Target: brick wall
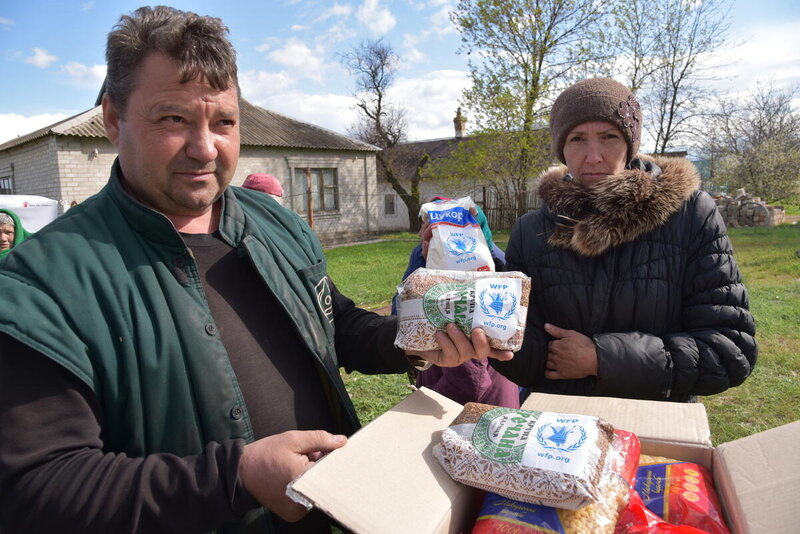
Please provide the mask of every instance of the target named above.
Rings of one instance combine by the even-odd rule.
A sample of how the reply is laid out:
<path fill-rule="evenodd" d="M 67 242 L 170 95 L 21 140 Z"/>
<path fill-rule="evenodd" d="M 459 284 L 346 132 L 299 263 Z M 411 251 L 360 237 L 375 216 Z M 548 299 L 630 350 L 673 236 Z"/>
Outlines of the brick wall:
<path fill-rule="evenodd" d="M 323 241 L 329 243 L 351 240 L 377 233 L 379 213 L 383 208 L 383 198 L 378 196 L 374 153 L 292 149 L 280 149 L 261 147 L 243 147 L 232 185 L 240 185 L 249 173 L 268 173 L 277 177 L 284 187 L 285 195 L 279 202 L 292 209 L 298 202 L 300 191 L 294 191 L 292 176 L 295 168 L 332 168 L 337 170 L 339 209 L 337 213 L 317 215 L 314 220 L 314 229 Z M 98 192 L 107 182 L 111 167 L 117 154 L 116 148 L 107 139 L 51 135 L 8 150 L 0 155 L 0 177 L 13 172 L 15 193 L 37 195 L 60 201 L 60 214 L 65 211 L 73 201 L 79 203 Z"/>
<path fill-rule="evenodd" d="M 96 193 L 107 183 L 112 165 L 117 154 L 116 147 L 104 138 L 60 137 L 56 137 L 57 143 L 57 158 L 61 188 L 61 193 L 57 200 L 67 207 L 74 201 L 79 203 Z"/>
<path fill-rule="evenodd" d="M 378 218 L 383 206 L 377 192 L 375 153 L 293 149 L 280 149 L 256 147 L 243 147 L 232 185 L 240 185 L 250 173 L 269 173 L 278 178 L 284 188 L 284 197 L 278 201 L 288 208 L 298 209 L 303 193 L 293 180 L 295 169 L 314 168 L 337 169 L 339 210 L 335 213 L 314 213 L 313 228 L 323 242 L 329 244 L 363 238 L 379 232 Z"/>
<path fill-rule="evenodd" d="M 0 154 L 0 176 L 6 176 L 11 175 L 13 179 L 13 193 L 23 195 L 35 195 L 58 200 L 61 195 L 61 189 L 58 180 L 58 172 L 56 164 L 56 143 L 53 136 L 47 136 L 7 150 Z"/>

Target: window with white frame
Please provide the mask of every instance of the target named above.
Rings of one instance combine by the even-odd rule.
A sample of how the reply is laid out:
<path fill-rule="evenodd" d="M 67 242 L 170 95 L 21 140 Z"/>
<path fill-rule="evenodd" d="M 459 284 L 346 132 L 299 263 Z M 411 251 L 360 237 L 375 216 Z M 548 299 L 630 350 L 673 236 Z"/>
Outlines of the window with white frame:
<path fill-rule="evenodd" d="M 306 213 L 308 204 L 308 192 L 310 187 L 312 208 L 314 213 L 339 212 L 339 202 L 337 170 L 333 168 L 295 168 L 293 189 L 296 193 L 293 197 L 293 208 L 298 213 Z"/>

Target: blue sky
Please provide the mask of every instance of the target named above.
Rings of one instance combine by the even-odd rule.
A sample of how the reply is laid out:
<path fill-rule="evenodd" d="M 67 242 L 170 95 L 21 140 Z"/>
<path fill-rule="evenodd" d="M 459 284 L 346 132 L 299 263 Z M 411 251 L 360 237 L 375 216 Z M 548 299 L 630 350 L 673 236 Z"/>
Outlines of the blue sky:
<path fill-rule="evenodd" d="M 466 58 L 455 53 L 461 41 L 447 15 L 457 0 L 344 0 L 332 2 L 313 0 L 198 0 L 170 2 L 174 7 L 220 17 L 228 26 L 237 51 L 243 96 L 255 104 L 343 133 L 355 118 L 352 94 L 353 82 L 338 60 L 340 54 L 366 38 L 384 38 L 404 60 L 391 97 L 408 110 L 410 139 L 424 139 L 452 136 L 452 121 L 462 89 L 467 85 Z M 83 0 L 72 1 L 0 0 L 0 143 L 92 107 L 105 71 L 104 50 L 106 36 L 121 14 L 135 10 L 142 2 Z M 800 3 L 795 0 L 738 1 L 734 5 L 730 39 L 744 44 L 719 54 L 724 61 L 738 60 L 735 66 L 720 70 L 718 86 L 727 93 L 751 90 L 757 81 L 800 86 Z"/>

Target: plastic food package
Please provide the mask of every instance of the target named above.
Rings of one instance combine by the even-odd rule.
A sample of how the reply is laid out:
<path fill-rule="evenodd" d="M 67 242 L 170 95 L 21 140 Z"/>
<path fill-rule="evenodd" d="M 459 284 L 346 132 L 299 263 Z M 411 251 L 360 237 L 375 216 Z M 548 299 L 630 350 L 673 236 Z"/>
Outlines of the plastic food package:
<path fill-rule="evenodd" d="M 470 209 L 476 207 L 470 196 L 452 200 L 441 200 L 423 204 L 420 210 L 420 217 L 431 224 L 432 234 L 426 260 L 426 266 L 431 269 L 470 271 L 495 271 L 494 262 L 480 226 Z"/>
<path fill-rule="evenodd" d="M 445 329 L 447 324 L 454 323 L 469 337 L 473 328 L 480 327 L 486 332 L 491 348 L 515 351 L 521 347 L 524 334 L 530 290 L 530 278 L 520 272 L 493 273 L 489 272 L 450 271 L 419 268 L 398 286 L 398 330 L 394 345 L 402 349 L 418 351 L 436 350 L 440 348 L 435 338 L 436 331 Z"/>
<path fill-rule="evenodd" d="M 607 465 L 606 473 L 600 486 L 600 498 L 597 503 L 591 504 L 577 510 L 568 510 L 516 501 L 493 493 L 487 493 L 482 507 L 471 534 L 487 534 L 499 532 L 518 534 L 613 534 L 621 510 L 625 507 L 638 464 L 640 446 L 638 438 L 632 433 L 615 429 L 615 434 Z"/>
<path fill-rule="evenodd" d="M 666 522 L 646 507 L 635 488 L 631 488 L 627 506 L 620 513 L 614 534 L 709 534 L 705 531 L 690 526 L 682 525 L 673 525 Z"/>
<path fill-rule="evenodd" d="M 676 532 L 691 533 L 702 532 L 710 534 L 731 534 L 723 519 L 719 500 L 713 487 L 712 476 L 706 468 L 697 464 L 667 458 L 642 455 L 636 477 L 635 489 L 648 511 L 655 515 L 656 520 L 643 510 L 636 510 L 637 499 L 631 499 L 630 512 L 624 516 L 629 525 L 620 524 L 616 534 L 629 534 L 641 532 Z M 642 529 L 642 522 L 650 529 Z M 658 519 L 662 519 L 665 524 L 659 523 Z"/>
<path fill-rule="evenodd" d="M 598 501 L 601 495 L 600 488 L 614 435 L 612 426 L 600 418 L 589 416 L 503 408 L 477 403 L 467 403 L 461 413 L 442 434 L 441 442 L 434 446 L 433 453 L 446 472 L 456 481 L 520 501 L 574 510 Z"/>

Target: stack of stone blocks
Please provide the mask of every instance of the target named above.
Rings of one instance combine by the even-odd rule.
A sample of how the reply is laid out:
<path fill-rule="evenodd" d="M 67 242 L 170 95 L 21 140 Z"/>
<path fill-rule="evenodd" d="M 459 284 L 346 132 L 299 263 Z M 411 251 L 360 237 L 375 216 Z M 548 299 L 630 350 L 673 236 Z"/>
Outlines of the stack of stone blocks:
<path fill-rule="evenodd" d="M 735 195 L 724 195 L 715 197 L 717 207 L 727 227 L 775 226 L 782 224 L 785 218 L 785 211 L 783 206 L 770 206 L 759 198 L 747 194 L 744 189 L 738 189 Z"/>

